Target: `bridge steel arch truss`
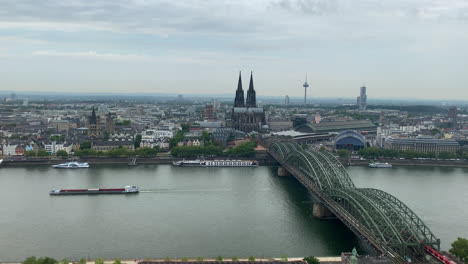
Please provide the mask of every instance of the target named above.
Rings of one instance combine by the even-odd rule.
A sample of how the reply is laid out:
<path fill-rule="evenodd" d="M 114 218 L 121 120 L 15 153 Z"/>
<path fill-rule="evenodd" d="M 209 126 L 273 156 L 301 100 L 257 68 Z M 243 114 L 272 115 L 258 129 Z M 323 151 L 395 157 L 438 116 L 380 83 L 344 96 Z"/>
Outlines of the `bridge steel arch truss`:
<path fill-rule="evenodd" d="M 419 217 L 410 209 L 395 197 L 381 190 L 366 188 L 351 188 L 349 189 L 326 189 L 325 194 L 343 208 L 362 224 L 376 237 L 383 243 L 402 256 L 410 256 L 416 254 L 423 255 L 423 246 L 428 245 L 435 247 L 439 247 L 440 242 L 425 225 Z"/>
<path fill-rule="evenodd" d="M 356 188 L 354 184 L 343 166 L 333 154 L 303 147 L 296 143 L 287 143 L 275 142 L 269 146 L 268 151 L 276 159 L 322 200 L 325 206 L 329 207 L 343 222 L 356 232 L 361 232 L 375 243 L 381 244 L 383 249 L 388 248 L 390 253 L 397 253 L 400 257 L 409 256 L 422 256 L 426 245 L 440 249 L 440 242 L 423 222 L 413 211 L 397 198 L 381 190 L 369 188 Z"/>

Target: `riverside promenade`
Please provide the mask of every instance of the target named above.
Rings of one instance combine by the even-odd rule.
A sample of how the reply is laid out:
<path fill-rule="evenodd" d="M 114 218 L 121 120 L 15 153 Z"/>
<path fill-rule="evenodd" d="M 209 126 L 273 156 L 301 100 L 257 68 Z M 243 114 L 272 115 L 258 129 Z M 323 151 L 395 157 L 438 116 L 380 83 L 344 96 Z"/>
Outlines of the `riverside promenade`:
<path fill-rule="evenodd" d="M 181 263 L 194 262 L 219 263 L 226 262 L 224 263 L 236 262 L 257 263 L 262 262 L 269 263 L 273 262 L 280 263 L 292 262 L 290 263 L 299 262 L 303 262 L 304 257 L 291 257 L 286 260 L 282 258 L 255 258 L 255 261 L 250 261 L 246 258 L 240 258 L 234 262 L 231 258 L 227 258 L 220 261 L 215 258 L 204 258 L 203 261 L 198 261 L 197 258 L 189 258 L 183 260 L 181 259 L 146 259 L 120 260 L 121 264 L 137 264 L 140 262 L 145 262 L 172 263 L 177 262 Z M 335 263 L 337 264 L 342 262 L 341 257 L 337 256 L 335 257 L 315 257 L 322 263 Z M 21 264 L 21 262 L 1 262 L 0 260 L 0 264 Z M 115 260 L 104 260 L 104 264 L 113 264 Z M 90 261 L 87 261 L 86 264 L 95 264 L 94 260 Z M 69 263 L 77 263 L 77 261 L 72 261 Z"/>

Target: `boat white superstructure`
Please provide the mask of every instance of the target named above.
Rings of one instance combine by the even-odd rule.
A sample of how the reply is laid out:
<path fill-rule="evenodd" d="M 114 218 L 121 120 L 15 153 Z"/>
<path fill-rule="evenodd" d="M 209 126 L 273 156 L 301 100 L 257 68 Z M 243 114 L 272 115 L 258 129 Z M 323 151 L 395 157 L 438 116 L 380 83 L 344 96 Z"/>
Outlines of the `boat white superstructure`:
<path fill-rule="evenodd" d="M 57 168 L 72 169 L 85 168 L 89 168 L 89 164 L 86 162 L 80 163 L 82 162 L 68 162 L 64 163 L 55 165 L 52 165 L 52 167 Z"/>
<path fill-rule="evenodd" d="M 258 166 L 258 162 L 254 160 L 203 160 L 197 159 L 195 160 L 189 160 L 175 161 L 174 160 L 173 165 L 178 166 L 191 166 L 212 167 L 254 167 Z"/>
<path fill-rule="evenodd" d="M 374 168 L 392 168 L 392 165 L 388 163 L 384 163 L 374 162 L 375 163 L 371 163 L 370 162 L 369 167 Z"/>

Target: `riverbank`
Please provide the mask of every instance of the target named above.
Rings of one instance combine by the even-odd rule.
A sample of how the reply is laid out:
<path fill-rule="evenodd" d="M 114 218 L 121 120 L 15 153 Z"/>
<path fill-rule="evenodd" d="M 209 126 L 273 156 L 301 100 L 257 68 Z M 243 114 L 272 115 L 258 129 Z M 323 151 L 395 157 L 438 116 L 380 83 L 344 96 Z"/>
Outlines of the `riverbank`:
<path fill-rule="evenodd" d="M 147 261 L 164 263 L 171 262 L 182 262 L 180 263 L 189 262 L 195 262 L 199 263 L 203 262 L 214 263 L 219 263 L 220 261 L 215 258 L 203 258 L 202 262 L 196 258 L 188 258 L 183 260 L 181 259 L 150 259 L 140 260 L 136 259 L 132 260 L 120 260 L 121 264 L 136 264 L 141 261 Z M 294 257 L 286 259 L 280 258 L 255 258 L 255 262 L 251 261 L 247 258 L 240 258 L 237 260 L 235 262 L 244 262 L 248 263 L 263 262 L 273 262 L 271 261 L 280 262 L 290 262 L 303 261 L 304 257 Z M 341 263 L 341 257 L 337 256 L 338 257 L 316 257 L 322 263 Z M 21 264 L 21 262 L 1 262 L 0 260 L 0 264 Z M 113 264 L 115 260 L 104 260 L 104 264 Z M 234 262 L 231 258 L 226 258 L 221 261 L 224 262 Z M 85 264 L 95 264 L 95 260 L 88 260 Z M 71 261 L 70 264 L 74 263 L 78 263 L 78 260 L 74 261 Z"/>
<path fill-rule="evenodd" d="M 106 157 L 82 157 L 66 158 L 66 159 L 54 157 L 24 157 L 3 157 L 4 161 L 2 165 L 5 167 L 16 167 L 40 165 L 52 165 L 62 163 L 69 161 L 74 161 L 87 162 L 91 165 L 110 164 L 128 164 L 132 161 L 133 157 L 118 157 L 114 158 Z M 468 168 L 468 161 L 462 160 L 430 160 L 408 159 L 403 160 L 397 159 L 381 159 L 377 162 L 386 162 L 396 166 L 416 166 L 439 167 L 449 167 Z M 252 158 L 218 157 L 207 158 L 207 159 L 230 160 L 257 160 L 260 166 L 278 166 L 278 163 L 268 154 L 264 152 L 259 152 Z M 157 156 L 150 158 L 137 158 L 137 164 L 168 164 L 172 164 L 172 162 L 181 160 L 184 158 L 172 157 L 170 154 L 162 153 Z M 373 161 L 368 160 L 348 159 L 340 159 L 341 163 L 348 166 L 366 166 Z M 195 158 L 186 158 L 190 160 Z"/>
<path fill-rule="evenodd" d="M 46 165 L 52 165 L 72 161 L 88 162 L 90 165 L 109 164 L 129 164 L 133 159 L 133 157 L 118 157 L 114 158 L 106 157 L 85 157 L 77 158 L 79 157 L 69 158 L 43 157 L 40 158 L 36 157 L 22 157 L 4 157 L 4 161 L 2 165 L 5 167 L 19 167 L 23 166 Z M 261 166 L 270 166 L 277 165 L 276 161 L 273 159 L 267 153 L 263 152 L 264 153 L 258 153 L 252 158 L 219 157 L 208 158 L 210 159 L 227 160 L 257 160 Z M 136 161 L 139 164 L 172 164 L 172 162 L 181 160 L 184 158 L 173 157 L 167 154 L 163 154 L 155 157 L 147 158 L 138 157 Z M 195 158 L 186 158 L 190 160 Z"/>
<path fill-rule="evenodd" d="M 468 161 L 462 160 L 429 160 L 407 159 L 403 160 L 397 159 L 381 159 L 377 161 L 379 162 L 392 164 L 394 166 L 416 166 L 439 167 L 449 167 L 468 168 Z M 350 166 L 366 166 L 373 161 L 367 160 L 347 160 L 341 159 L 340 161 L 344 164 Z"/>

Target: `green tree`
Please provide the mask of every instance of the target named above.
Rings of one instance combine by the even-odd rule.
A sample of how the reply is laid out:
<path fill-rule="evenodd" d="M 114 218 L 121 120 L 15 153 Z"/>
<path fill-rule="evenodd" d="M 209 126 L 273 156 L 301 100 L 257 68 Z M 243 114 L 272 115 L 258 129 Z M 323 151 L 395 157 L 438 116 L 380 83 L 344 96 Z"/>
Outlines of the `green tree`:
<path fill-rule="evenodd" d="M 288 261 L 288 257 L 285 255 L 284 255 L 280 257 L 281 261 L 287 262 Z"/>
<path fill-rule="evenodd" d="M 49 156 L 49 153 L 42 149 L 41 151 L 40 149 L 37 153 L 37 156 L 40 157 L 44 157 Z"/>
<path fill-rule="evenodd" d="M 118 121 L 117 120 L 116 125 L 123 126 L 127 126 L 131 124 L 131 121 L 129 120 L 121 120 L 123 121 Z"/>
<path fill-rule="evenodd" d="M 56 152 L 56 156 L 65 158 L 68 157 L 68 153 L 64 150 L 60 150 Z"/>
<path fill-rule="evenodd" d="M 383 152 L 383 150 L 379 148 L 375 147 L 368 147 L 370 148 L 365 148 L 359 151 L 358 154 L 363 157 L 369 159 L 376 159 L 381 156 L 382 156 Z"/>
<path fill-rule="evenodd" d="M 99 258 L 95 260 L 95 264 L 104 264 L 104 260 L 101 258 Z"/>
<path fill-rule="evenodd" d="M 82 258 L 81 258 L 78 263 L 79 264 L 86 264 L 87 263 L 86 259 Z"/>
<path fill-rule="evenodd" d="M 309 264 L 319 264 L 320 262 L 317 258 L 313 256 L 310 256 L 303 259 L 303 260 L 307 262 Z"/>
<path fill-rule="evenodd" d="M 21 263 L 24 264 L 36 264 L 37 262 L 37 260 L 35 256 L 32 256 L 27 258 Z"/>
<path fill-rule="evenodd" d="M 250 261 L 255 261 L 255 258 L 252 256 L 251 256 L 247 259 Z"/>
<path fill-rule="evenodd" d="M 84 142 L 80 144 L 80 150 L 89 149 L 91 149 L 91 142 L 87 141 L 88 142 Z"/>
<path fill-rule="evenodd" d="M 338 149 L 337 154 L 340 156 L 338 157 L 344 158 L 346 159 L 350 157 L 351 155 L 350 151 L 343 149 L 339 150 Z"/>
<path fill-rule="evenodd" d="M 232 256 L 232 261 L 235 262 L 239 261 L 238 257 L 234 256 L 233 258 Z"/>
<path fill-rule="evenodd" d="M 468 239 L 458 237 L 451 245 L 449 252 L 458 258 L 462 261 L 466 263 L 467 263 L 468 259 Z"/>
<path fill-rule="evenodd" d="M 157 148 L 152 148 L 142 147 L 144 148 L 139 148 L 134 151 L 133 154 L 133 155 L 141 157 L 154 157 L 158 155 L 159 149 Z"/>
<path fill-rule="evenodd" d="M 211 138 L 208 132 L 207 131 L 203 131 L 202 134 L 201 138 L 202 138 L 203 141 L 208 142 L 212 139 Z"/>
<path fill-rule="evenodd" d="M 177 143 L 183 141 L 184 137 L 184 132 L 182 131 L 178 131 L 174 137 L 172 138 L 171 139 L 169 143 L 170 143 L 170 147 L 172 150 L 172 148 L 177 146 Z"/>
<path fill-rule="evenodd" d="M 137 134 L 135 138 L 134 146 L 135 148 L 139 148 L 141 144 L 142 139 L 142 135 L 141 134 Z"/>
<path fill-rule="evenodd" d="M 216 259 L 216 260 L 221 262 L 222 260 L 223 262 L 223 257 L 222 256 L 218 256 Z"/>
<path fill-rule="evenodd" d="M 63 259 L 58 263 L 61 264 L 69 264 L 70 263 L 69 259 L 65 258 Z"/>
<path fill-rule="evenodd" d="M 181 124 L 182 131 L 185 132 L 189 132 L 190 130 L 190 125 L 185 123 L 183 124 Z"/>
<path fill-rule="evenodd" d="M 116 259 L 113 263 L 114 264 L 121 264 L 121 260 L 120 259 Z"/>
<path fill-rule="evenodd" d="M 27 151 L 23 154 L 27 157 L 31 157 L 36 156 L 36 152 L 33 150 L 29 150 L 31 151 Z"/>
<path fill-rule="evenodd" d="M 203 257 L 197 257 L 197 262 L 202 262 L 203 261 Z"/>
<path fill-rule="evenodd" d="M 48 257 L 42 257 L 38 259 L 36 263 L 39 264 L 57 264 L 58 262 L 58 261 L 52 258 Z"/>
<path fill-rule="evenodd" d="M 255 153 L 256 142 L 253 141 L 249 142 L 243 143 L 239 145 L 238 146 L 228 150 L 226 153 L 228 156 L 237 157 L 252 157 L 256 154 Z"/>
<path fill-rule="evenodd" d="M 438 156 L 441 159 L 451 159 L 455 158 L 455 154 L 450 152 L 440 152 Z"/>
<path fill-rule="evenodd" d="M 188 258 L 187 257 L 183 257 L 181 260 L 181 261 L 186 262 L 188 261 Z"/>
<path fill-rule="evenodd" d="M 50 139 L 52 141 L 57 141 L 55 142 L 60 141 L 60 142 L 64 141 L 65 137 L 63 135 L 57 136 L 59 135 L 53 135 L 55 136 L 51 136 Z"/>
<path fill-rule="evenodd" d="M 74 153 L 76 156 L 81 157 L 93 157 L 98 156 L 99 151 L 98 153 L 96 150 L 90 149 L 82 149 L 84 150 L 79 150 Z"/>

